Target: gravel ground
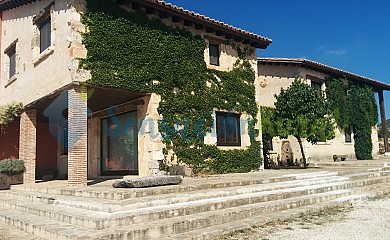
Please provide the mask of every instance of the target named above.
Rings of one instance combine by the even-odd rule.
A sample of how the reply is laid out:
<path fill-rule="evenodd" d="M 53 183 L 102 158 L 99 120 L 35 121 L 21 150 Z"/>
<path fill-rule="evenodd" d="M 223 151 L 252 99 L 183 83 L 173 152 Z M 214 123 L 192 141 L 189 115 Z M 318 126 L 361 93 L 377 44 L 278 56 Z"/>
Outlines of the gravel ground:
<path fill-rule="evenodd" d="M 303 215 L 289 220 L 270 222 L 263 226 L 259 226 L 251 229 L 240 230 L 231 236 L 226 236 L 222 239 L 272 240 L 327 240 L 390 240 L 390 197 L 385 199 L 372 199 L 350 205 L 339 206 L 323 210 L 315 213 Z"/>

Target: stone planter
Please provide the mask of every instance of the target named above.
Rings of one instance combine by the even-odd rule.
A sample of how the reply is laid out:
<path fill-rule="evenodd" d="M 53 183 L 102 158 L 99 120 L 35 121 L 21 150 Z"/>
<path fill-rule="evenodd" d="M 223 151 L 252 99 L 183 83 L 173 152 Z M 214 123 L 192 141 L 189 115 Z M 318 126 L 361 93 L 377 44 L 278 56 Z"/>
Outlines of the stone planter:
<path fill-rule="evenodd" d="M 11 175 L 12 176 L 2 173 L 0 173 L 0 190 L 3 190 L 10 189 L 10 186 L 16 184 L 22 184 L 23 182 L 23 174 Z"/>

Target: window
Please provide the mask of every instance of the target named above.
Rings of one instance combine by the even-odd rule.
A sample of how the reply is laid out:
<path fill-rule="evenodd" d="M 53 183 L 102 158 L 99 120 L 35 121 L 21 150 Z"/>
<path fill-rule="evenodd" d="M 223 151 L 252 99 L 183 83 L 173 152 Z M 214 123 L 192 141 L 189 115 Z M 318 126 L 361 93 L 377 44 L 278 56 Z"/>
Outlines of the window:
<path fill-rule="evenodd" d="M 40 53 L 41 53 L 49 47 L 51 46 L 51 20 L 50 16 L 39 25 L 40 41 Z"/>
<path fill-rule="evenodd" d="M 238 114 L 233 113 L 217 112 L 216 115 L 216 121 L 217 141 L 217 145 L 220 146 L 241 146 L 240 131 L 240 115 Z"/>
<path fill-rule="evenodd" d="M 11 43 L 4 51 L 4 54 L 6 54 L 5 61 L 7 67 L 5 70 L 5 75 L 4 75 L 8 83 L 16 79 L 17 72 L 16 65 L 16 45 L 18 41 L 18 39 L 17 39 Z"/>
<path fill-rule="evenodd" d="M 347 143 L 351 143 L 352 141 L 352 136 L 351 138 L 352 133 L 352 129 L 351 131 L 352 127 L 350 126 L 346 128 L 344 132 L 345 132 L 345 142 Z"/>
<path fill-rule="evenodd" d="M 316 91 L 319 96 L 323 96 L 323 95 L 322 88 L 321 90 L 322 84 L 319 82 L 317 82 L 312 80 L 311 83 L 311 87 Z"/>
<path fill-rule="evenodd" d="M 16 73 L 16 49 L 14 45 L 9 51 L 7 54 L 8 54 L 9 58 L 9 78 L 11 79 Z"/>
<path fill-rule="evenodd" d="M 305 77 L 310 80 L 311 80 L 311 87 L 317 92 L 319 96 L 323 97 L 324 96 L 324 92 L 322 90 L 322 80 L 320 78 L 308 75 Z"/>
<path fill-rule="evenodd" d="M 209 52 L 210 64 L 212 65 L 219 66 L 219 45 L 215 44 L 211 44 L 210 42 L 209 47 Z"/>

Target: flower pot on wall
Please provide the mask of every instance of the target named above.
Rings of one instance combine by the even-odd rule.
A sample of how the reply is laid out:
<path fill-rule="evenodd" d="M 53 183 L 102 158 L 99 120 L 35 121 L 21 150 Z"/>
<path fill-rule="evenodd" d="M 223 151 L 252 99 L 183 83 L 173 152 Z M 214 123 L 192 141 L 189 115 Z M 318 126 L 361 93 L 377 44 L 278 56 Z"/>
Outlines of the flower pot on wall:
<path fill-rule="evenodd" d="M 15 184 L 19 184 L 23 183 L 23 173 L 25 170 L 24 164 L 23 160 L 7 159 L 3 160 L 0 160 L 0 190 L 9 189 L 11 185 Z"/>
<path fill-rule="evenodd" d="M 23 182 L 23 174 L 19 174 L 11 176 L 8 175 L 3 173 L 0 173 L 0 190 L 3 190 L 10 189 L 10 186 L 13 185 L 18 184 L 22 184 Z"/>
<path fill-rule="evenodd" d="M 0 174 L 0 190 L 2 190 L 9 189 L 11 184 L 11 179 L 8 175 L 1 173 Z"/>

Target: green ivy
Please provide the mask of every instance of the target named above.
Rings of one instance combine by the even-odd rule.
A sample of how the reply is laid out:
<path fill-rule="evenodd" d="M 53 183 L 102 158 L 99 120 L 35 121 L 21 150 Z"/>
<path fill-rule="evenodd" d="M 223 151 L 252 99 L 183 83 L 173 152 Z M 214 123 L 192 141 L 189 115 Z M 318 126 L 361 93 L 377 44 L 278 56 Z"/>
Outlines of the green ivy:
<path fill-rule="evenodd" d="M 8 124 L 13 121 L 20 116 L 21 111 L 23 107 L 24 106 L 20 103 L 11 103 L 0 107 L 0 126 L 4 126 Z"/>
<path fill-rule="evenodd" d="M 248 49 L 240 50 L 240 59 L 229 72 L 225 72 L 208 69 L 204 60 L 205 41 L 199 36 L 195 36 L 187 30 L 167 26 L 158 19 L 150 20 L 144 12 L 127 12 L 114 3 L 108 0 L 87 0 L 88 13 L 84 14 L 82 20 L 89 30 L 83 37 L 83 41 L 88 51 L 87 59 L 81 59 L 81 67 L 91 71 L 92 77 L 87 83 L 97 86 L 122 89 L 133 92 L 154 92 L 161 95 L 161 100 L 158 110 L 163 116 L 159 123 L 159 128 L 167 148 L 164 152 L 168 156 L 168 150 L 174 150 L 178 160 L 190 165 L 196 170 L 207 168 L 219 173 L 232 172 L 244 172 L 258 167 L 261 162 L 260 155 L 255 155 L 260 152 L 260 144 L 254 141 L 255 136 L 251 137 L 252 143 L 248 149 L 242 150 L 221 151 L 217 147 L 203 144 L 203 136 L 213 128 L 212 110 L 215 108 L 247 113 L 254 117 L 257 113 L 254 82 L 255 74 L 248 60 L 242 57 L 249 53 Z M 176 129 L 178 125 L 182 126 L 181 130 Z"/>
<path fill-rule="evenodd" d="M 356 158 L 363 160 L 372 159 L 372 147 L 373 147 L 371 135 L 372 131 L 371 127 L 377 124 L 377 106 L 375 98 L 374 93 L 370 87 L 364 86 L 352 86 L 349 92 L 350 103 L 351 109 L 351 122 L 353 126 L 355 145 L 354 143 Z"/>
<path fill-rule="evenodd" d="M 23 160 L 13 159 L 3 159 L 5 160 L 0 160 L 0 173 L 6 174 L 9 175 L 17 175 L 23 173 L 25 170 L 24 162 Z"/>
<path fill-rule="evenodd" d="M 340 79 L 331 78 L 326 81 L 326 95 L 332 109 L 334 117 L 339 127 L 343 129 L 351 125 L 353 128 L 355 144 L 354 145 L 356 158 L 360 160 L 372 159 L 372 148 L 373 146 L 371 136 L 371 127 L 377 124 L 377 106 L 373 90 L 371 88 L 364 85 L 357 85 L 352 82 L 346 84 Z"/>
<path fill-rule="evenodd" d="M 333 116 L 338 126 L 343 129 L 348 128 L 351 124 L 351 117 L 350 106 L 349 101 L 347 96 L 348 86 L 342 81 L 338 79 L 331 78 L 326 80 L 326 91 L 325 89 L 327 100 L 329 105 L 333 111 Z"/>
<path fill-rule="evenodd" d="M 270 161 L 269 157 L 269 153 L 271 149 L 271 142 L 273 138 L 273 137 L 277 136 L 277 132 L 275 128 L 275 124 L 274 119 L 275 108 L 268 107 L 262 106 L 261 109 L 261 116 L 262 132 L 263 152 L 263 156 L 265 167 L 269 168 Z"/>

